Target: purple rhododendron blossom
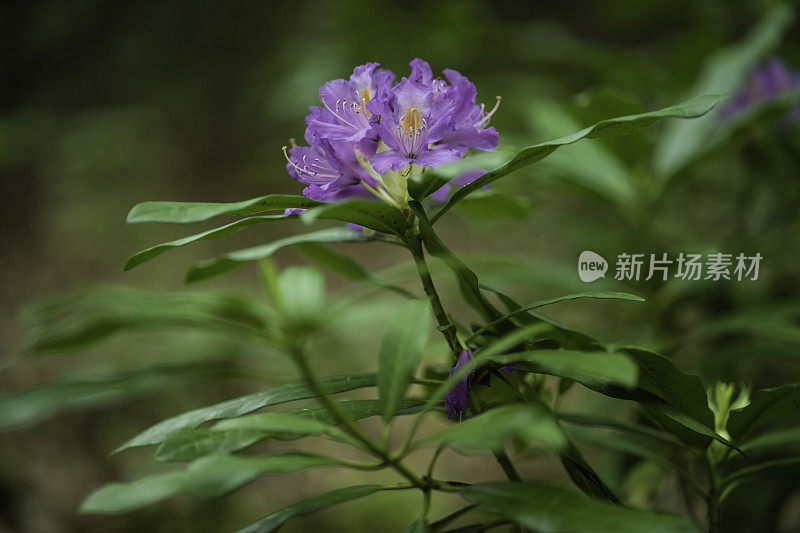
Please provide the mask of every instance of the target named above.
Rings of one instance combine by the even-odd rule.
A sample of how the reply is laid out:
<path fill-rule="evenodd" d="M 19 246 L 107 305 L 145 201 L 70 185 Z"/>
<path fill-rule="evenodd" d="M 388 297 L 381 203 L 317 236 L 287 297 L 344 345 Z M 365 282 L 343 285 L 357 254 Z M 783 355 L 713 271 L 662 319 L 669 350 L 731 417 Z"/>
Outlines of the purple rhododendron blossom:
<path fill-rule="evenodd" d="M 773 57 L 754 70 L 747 79 L 744 85 L 722 109 L 721 113 L 722 119 L 727 119 L 756 106 L 772 101 L 786 92 L 800 88 L 800 72 L 790 69 L 779 57 Z M 800 106 L 790 112 L 789 118 L 797 119 L 797 112 Z"/>
<path fill-rule="evenodd" d="M 395 82 L 395 74 L 373 62 L 357 66 L 349 78 L 332 80 L 318 89 L 321 106 L 312 106 L 307 117 L 305 139 L 309 146 L 284 147 L 289 175 L 307 187 L 302 192 L 307 197 L 323 201 L 375 196 L 401 208 L 407 207 L 408 197 L 406 181 L 410 175 L 422 172 L 425 167 L 435 167 L 464 157 L 470 149 L 490 151 L 497 147 L 500 135 L 488 124 L 499 103 L 499 97 L 491 112 L 476 102 L 477 90 L 469 80 L 455 70 L 444 69 L 445 79 L 434 78 L 430 65 L 420 58 L 410 62 L 411 74 Z M 484 171 L 466 172 L 435 193 L 434 200 L 443 201 L 454 186 L 462 186 L 477 178 Z"/>
<path fill-rule="evenodd" d="M 454 387 L 448 392 L 445 398 L 445 404 L 447 417 L 452 420 L 459 418 L 466 414 L 469 392 L 474 383 L 474 372 L 470 371 L 466 377 L 458 381 Z M 449 376 L 451 377 L 462 367 L 473 358 L 473 352 L 468 349 L 462 351 L 453 367 L 450 371 Z"/>

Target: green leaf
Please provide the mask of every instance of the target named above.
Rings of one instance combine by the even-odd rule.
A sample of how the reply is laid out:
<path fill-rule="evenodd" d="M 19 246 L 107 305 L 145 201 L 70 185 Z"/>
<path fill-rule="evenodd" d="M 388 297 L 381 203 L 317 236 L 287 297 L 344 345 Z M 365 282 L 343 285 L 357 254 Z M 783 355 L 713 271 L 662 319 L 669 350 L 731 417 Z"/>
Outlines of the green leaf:
<path fill-rule="evenodd" d="M 95 288 L 66 294 L 30 308 L 23 316 L 23 325 L 26 330 L 27 343 L 26 354 L 39 355 L 71 351 L 91 345 L 121 332 L 183 328 L 262 336 L 269 316 L 263 307 L 248 299 L 236 295 L 226 294 L 191 293 L 156 294 L 137 290 L 117 288 Z"/>
<path fill-rule="evenodd" d="M 762 452 L 764 451 L 785 448 L 796 450 L 800 447 L 800 427 L 788 427 L 790 428 L 781 429 L 764 433 L 753 438 L 741 446 L 742 450 L 749 455 L 755 452 Z"/>
<path fill-rule="evenodd" d="M 785 31 L 792 27 L 793 11 L 785 4 L 779 4 L 766 13 L 747 37 L 740 43 L 719 51 L 711 56 L 689 94 L 730 93 L 735 91 L 744 84 L 745 79 L 756 65 L 760 61 L 778 46 Z M 698 156 L 713 147 L 716 143 L 715 135 L 721 128 L 718 114 L 711 114 L 700 120 L 676 122 L 668 125 L 655 148 L 653 165 L 658 175 L 665 181 Z"/>
<path fill-rule="evenodd" d="M 610 299 L 643 302 L 644 298 L 632 294 L 617 292 L 585 292 L 567 295 L 560 297 L 539 301 L 520 307 L 509 313 L 487 324 L 472 334 L 470 338 L 475 338 L 488 329 L 504 321 L 537 308 L 565 301 L 580 299 Z"/>
<path fill-rule="evenodd" d="M 470 504 L 455 510 L 437 519 L 430 524 L 431 529 L 436 532 L 441 531 L 445 527 L 465 514 L 477 507 L 475 504 Z"/>
<path fill-rule="evenodd" d="M 113 375 L 101 376 L 72 375 L 50 381 L 13 393 L 0 396 L 0 432 L 19 429 L 42 421 L 62 412 L 88 408 L 94 406 L 108 407 L 133 398 L 141 398 L 166 389 L 173 390 L 181 384 L 192 381 L 212 378 L 217 380 L 232 370 L 230 363 L 222 361 L 209 363 L 197 362 L 163 365 Z"/>
<path fill-rule="evenodd" d="M 423 443 L 442 443 L 452 445 L 465 450 L 487 450 L 497 451 L 502 450 L 505 444 L 512 439 L 521 441 L 527 444 L 537 444 L 551 450 L 558 450 L 566 446 L 566 440 L 558 424 L 550 412 L 538 405 L 507 405 L 491 409 L 451 427 L 442 432 L 423 439 Z"/>
<path fill-rule="evenodd" d="M 499 365 L 515 364 L 515 369 L 528 372 L 533 372 L 553 375 L 571 379 L 590 387 L 596 384 L 612 384 L 627 388 L 633 388 L 637 383 L 639 372 L 637 366 L 628 355 L 618 352 L 599 352 L 564 350 L 535 350 L 499 356 L 494 359 Z"/>
<path fill-rule="evenodd" d="M 651 533 L 699 533 L 699 528 L 688 517 L 630 508 L 592 499 L 568 489 L 534 482 L 510 482 L 506 483 L 484 483 L 466 487 L 459 492 L 464 498 L 493 512 L 510 518 L 520 525 L 540 533 L 561 533 L 567 531 L 574 533 L 640 533 L 644 531 Z"/>
<path fill-rule="evenodd" d="M 752 431 L 768 424 L 775 419 L 784 419 L 791 418 L 794 422 L 800 410 L 800 384 L 790 384 L 779 387 L 768 389 L 759 389 L 752 394 L 750 403 L 743 408 L 731 412 L 728 420 L 727 429 L 736 442 L 743 442 Z"/>
<path fill-rule="evenodd" d="M 597 345 L 597 341 L 591 337 L 583 333 L 576 331 L 532 310 L 528 310 L 520 314 L 514 314 L 514 320 L 526 326 L 543 325 L 549 325 L 552 330 L 551 334 L 555 340 L 557 340 L 562 348 L 575 349 L 592 349 Z M 492 292 L 497 295 L 500 300 L 509 312 L 514 313 L 523 306 L 505 294 L 493 288 L 482 286 L 483 289 Z"/>
<path fill-rule="evenodd" d="M 688 480 L 692 477 L 680 467 L 670 461 L 654 447 L 652 442 L 643 442 L 629 436 L 622 437 L 618 433 L 612 432 L 591 430 L 577 427 L 568 427 L 564 429 L 565 433 L 570 440 L 621 454 L 626 454 L 643 459 L 675 472 Z"/>
<path fill-rule="evenodd" d="M 311 259 L 350 279 L 360 282 L 369 283 L 387 289 L 391 290 L 407 298 L 417 298 L 407 290 L 391 283 L 367 270 L 364 266 L 348 256 L 337 252 L 324 245 L 316 243 L 300 243 L 295 246 L 298 250 Z"/>
<path fill-rule="evenodd" d="M 420 518 L 413 522 L 407 527 L 403 531 L 403 533 L 427 533 L 431 531 L 430 527 L 426 519 Z"/>
<path fill-rule="evenodd" d="M 419 220 L 419 228 L 421 236 L 426 248 L 430 253 L 444 262 L 455 274 L 462 294 L 466 302 L 487 320 L 494 320 L 500 316 L 499 312 L 481 293 L 478 283 L 478 279 L 474 272 L 470 269 L 444 245 L 429 223 L 425 210 L 417 201 L 411 201 L 410 207 Z"/>
<path fill-rule="evenodd" d="M 189 223 L 202 221 L 221 215 L 237 216 L 250 215 L 273 210 L 282 210 L 290 208 L 311 208 L 325 204 L 302 196 L 273 194 L 261 197 L 234 203 L 164 202 L 146 202 L 138 204 L 132 208 L 127 217 L 127 223 L 155 222 L 170 223 Z"/>
<path fill-rule="evenodd" d="M 474 193 L 458 205 L 461 211 L 477 219 L 494 220 L 511 220 L 519 222 L 529 216 L 531 209 L 530 199 L 516 195 L 509 194 L 496 190 L 481 190 Z"/>
<path fill-rule="evenodd" d="M 410 300 L 402 305 L 393 316 L 381 346 L 379 354 L 379 370 L 378 381 L 383 420 L 386 424 L 392 419 L 407 389 L 422 356 L 423 350 L 430 336 L 431 322 L 431 312 L 428 300 Z"/>
<path fill-rule="evenodd" d="M 560 148 L 542 164 L 546 170 L 554 172 L 557 178 L 565 180 L 615 203 L 625 205 L 636 200 L 637 194 L 635 186 L 636 180 L 627 168 L 624 162 L 605 146 L 599 143 L 578 143 Z M 580 124 L 555 101 L 539 98 L 529 107 L 527 114 L 535 132 L 543 138 L 551 138 L 580 128 Z"/>
<path fill-rule="evenodd" d="M 290 384 L 186 412 L 163 421 L 153 426 L 122 444 L 112 454 L 129 448 L 163 443 L 166 438 L 184 428 L 195 428 L 205 422 L 212 420 L 235 418 L 264 407 L 275 405 L 297 400 L 312 398 L 317 396 L 304 384 Z M 318 379 L 322 388 L 326 394 L 334 394 L 377 385 L 377 374 L 346 374 L 323 377 Z"/>
<path fill-rule="evenodd" d="M 127 483 L 111 483 L 93 492 L 85 499 L 80 508 L 80 513 L 115 513 L 124 512 L 139 508 L 178 494 L 183 494 L 205 498 L 221 496 L 233 491 L 265 474 L 293 472 L 314 467 L 341 464 L 339 460 L 320 456 L 296 453 L 249 456 L 212 455 L 191 463 L 185 470 L 158 474 Z"/>
<path fill-rule="evenodd" d="M 693 118 L 701 116 L 729 97 L 725 95 L 703 95 L 679 104 L 656 111 L 604 120 L 573 134 L 551 141 L 544 142 L 523 149 L 510 160 L 455 192 L 450 199 L 431 219 L 432 224 L 452 207 L 469 194 L 516 170 L 534 163 L 548 156 L 560 147 L 574 143 L 585 138 L 610 138 L 625 135 L 648 126 L 664 118 L 672 117 L 683 118 Z"/>
<path fill-rule="evenodd" d="M 258 261 L 269 257 L 280 249 L 300 243 L 357 242 L 363 242 L 369 239 L 357 232 L 344 228 L 331 228 L 323 230 L 292 236 L 263 245 L 232 252 L 210 259 L 195 263 L 190 269 L 186 277 L 186 282 L 191 283 L 203 280 L 232 271 L 247 262 Z"/>
<path fill-rule="evenodd" d="M 356 198 L 352 199 L 334 202 L 311 209 L 303 213 L 300 217 L 307 223 L 313 223 L 316 219 L 335 220 L 356 224 L 383 233 L 401 235 L 406 231 L 407 221 L 399 209 L 382 202 Z"/>
<path fill-rule="evenodd" d="M 781 459 L 764 462 L 743 468 L 732 473 L 725 477 L 720 483 L 723 490 L 719 498 L 720 503 L 724 501 L 735 489 L 746 484 L 773 479 L 800 478 L 800 458 L 794 457 L 795 458 Z"/>
<path fill-rule="evenodd" d="M 589 427 L 609 428 L 662 441 L 669 444 L 680 446 L 681 442 L 672 435 L 657 428 L 647 426 L 623 420 L 592 414 L 564 413 L 558 413 L 558 420 L 571 424 Z"/>
<path fill-rule="evenodd" d="M 334 505 L 367 496 L 383 490 L 391 490 L 393 486 L 371 485 L 362 485 L 338 489 L 318 495 L 275 512 L 240 530 L 238 533 L 271 533 L 278 530 L 288 521 L 294 518 L 307 515 Z"/>
<path fill-rule="evenodd" d="M 488 169 L 496 167 L 505 161 L 512 154 L 503 150 L 498 150 L 494 152 L 480 152 L 450 163 L 436 167 L 424 167 L 424 171 L 420 174 L 412 174 L 408 180 L 408 190 L 411 197 L 418 201 L 421 201 L 445 185 L 452 179 L 469 170 Z"/>
<path fill-rule="evenodd" d="M 233 234 L 246 227 L 253 225 L 275 220 L 280 220 L 293 217 L 286 215 L 266 215 L 245 218 L 220 227 L 216 228 L 197 234 L 156 245 L 138 252 L 129 258 L 124 267 L 125 272 L 157 256 L 174 248 L 185 246 L 197 242 L 221 238 Z"/>
<path fill-rule="evenodd" d="M 161 461 L 191 461 L 210 454 L 231 453 L 268 439 L 290 440 L 312 435 L 328 433 L 334 436 L 339 436 L 338 430 L 331 429 L 338 423 L 323 405 L 312 405 L 298 409 L 252 414 L 222 421 L 211 428 L 199 429 L 183 429 L 169 436 L 159 447 L 156 452 L 156 460 Z M 356 420 L 380 414 L 381 408 L 379 400 L 352 400 L 337 402 L 340 412 L 349 420 Z M 423 404 L 422 400 L 405 399 L 401 402 L 399 414 L 410 414 Z"/>
<path fill-rule="evenodd" d="M 617 504 L 621 502 L 614 492 L 603 480 L 600 476 L 586 461 L 577 448 L 573 443 L 568 441 L 568 446 L 564 449 L 560 455 L 560 460 L 568 475 L 575 485 L 585 494 L 592 498 Z"/>
<path fill-rule="evenodd" d="M 667 431 L 675 435 L 687 444 L 699 448 L 706 448 L 712 437 L 730 445 L 710 429 L 714 424 L 713 415 L 708 407 L 706 391 L 700 378 L 694 375 L 686 374 L 677 369 L 669 358 L 640 348 L 622 347 L 616 349 L 631 356 L 639 368 L 639 380 L 635 390 L 624 390 L 599 384 L 586 384 L 594 390 L 609 396 L 638 402 Z"/>

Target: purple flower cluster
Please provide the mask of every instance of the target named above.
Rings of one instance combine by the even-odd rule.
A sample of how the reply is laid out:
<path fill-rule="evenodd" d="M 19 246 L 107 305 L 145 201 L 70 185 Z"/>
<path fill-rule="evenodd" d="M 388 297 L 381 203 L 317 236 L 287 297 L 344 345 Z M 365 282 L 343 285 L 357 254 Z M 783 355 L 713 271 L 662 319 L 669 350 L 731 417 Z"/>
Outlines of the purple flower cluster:
<path fill-rule="evenodd" d="M 790 91 L 800 89 L 800 73 L 790 68 L 778 57 L 772 57 L 753 71 L 747 79 L 744 85 L 721 110 L 721 116 L 726 119 L 757 106 L 771 101 Z M 794 121 L 799 118 L 800 107 L 792 110 L 787 118 Z"/>
<path fill-rule="evenodd" d="M 406 180 L 426 167 L 433 167 L 460 159 L 471 149 L 490 151 L 496 149 L 500 135 L 488 124 L 499 103 L 490 111 L 476 101 L 477 92 L 474 84 L 455 70 L 444 69 L 445 79 L 434 78 L 429 63 L 415 58 L 410 64 L 411 74 L 397 82 L 392 71 L 378 68 L 378 62 L 357 66 L 348 80 L 338 78 L 323 85 L 319 91 L 320 106 L 312 106 L 306 119 L 305 146 L 284 147 L 289 175 L 307 186 L 302 193 L 309 198 L 326 201 L 374 195 L 391 204 L 404 208 L 408 199 Z M 472 171 L 452 180 L 453 186 L 462 186 L 483 174 Z M 433 195 L 438 201 L 446 198 L 451 186 L 445 186 Z"/>

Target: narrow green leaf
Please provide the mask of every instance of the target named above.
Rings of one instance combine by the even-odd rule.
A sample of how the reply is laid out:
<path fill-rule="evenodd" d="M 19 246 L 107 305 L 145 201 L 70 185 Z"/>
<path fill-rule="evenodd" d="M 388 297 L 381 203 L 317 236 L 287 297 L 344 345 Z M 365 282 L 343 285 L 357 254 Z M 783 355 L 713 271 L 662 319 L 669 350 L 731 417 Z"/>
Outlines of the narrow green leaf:
<path fill-rule="evenodd" d="M 325 204 L 302 196 L 273 194 L 243 201 L 231 203 L 170 202 L 161 201 L 140 203 L 133 207 L 126 218 L 128 223 L 154 222 L 171 223 L 189 223 L 203 221 L 220 215 L 240 216 L 256 214 L 272 210 L 282 210 L 290 208 L 311 208 Z"/>
<path fill-rule="evenodd" d="M 507 220 L 519 223 L 529 216 L 531 209 L 531 201 L 527 198 L 506 193 L 495 189 L 477 191 L 468 198 L 461 201 L 458 208 L 465 214 L 481 220 Z"/>
<path fill-rule="evenodd" d="M 565 433 L 570 440 L 624 455 L 630 455 L 648 461 L 675 472 L 687 479 L 693 479 L 681 467 L 667 459 L 665 454 L 659 453 L 658 449 L 653 447 L 652 441 L 642 442 L 629 436 L 622 438 L 618 433 L 603 431 L 596 431 L 578 427 L 568 427 L 564 429 Z"/>
<path fill-rule="evenodd" d="M 337 252 L 324 245 L 317 243 L 300 243 L 295 246 L 298 250 L 311 259 L 350 279 L 360 282 L 369 283 L 387 289 L 391 290 L 407 298 L 416 298 L 412 293 L 401 287 L 393 284 L 369 271 L 362 265 L 349 256 Z"/>
<path fill-rule="evenodd" d="M 219 379 L 231 373 L 233 368 L 228 361 L 213 362 L 191 362 L 184 364 L 161 365 L 107 376 L 70 375 L 37 385 L 14 393 L 0 395 L 0 432 L 15 430 L 46 420 L 59 413 L 99 406 L 108 407 L 133 398 L 144 398 L 151 394 L 167 389 L 172 390 L 184 383 L 206 379 Z"/>
<path fill-rule="evenodd" d="M 403 533 L 429 533 L 431 530 L 427 520 L 423 518 L 419 518 L 413 522 L 407 527 L 403 531 Z"/>
<path fill-rule="evenodd" d="M 610 299 L 643 302 L 644 298 L 632 294 L 617 292 L 585 292 L 567 295 L 560 297 L 539 301 L 520 307 L 513 311 L 495 320 L 484 326 L 472 334 L 470 338 L 475 338 L 485 331 L 498 324 L 509 319 L 537 308 L 565 301 L 580 299 Z"/>
<path fill-rule="evenodd" d="M 138 252 L 129 258 L 124 267 L 125 272 L 163 253 L 175 248 L 185 246 L 197 242 L 221 238 L 233 234 L 246 227 L 253 225 L 275 220 L 280 220 L 292 217 L 285 215 L 266 215 L 250 217 L 236 221 L 229 224 L 200 233 L 153 246 L 144 250 Z"/>
<path fill-rule="evenodd" d="M 547 158 L 542 164 L 542 170 L 548 173 L 554 173 L 556 179 L 567 181 L 604 198 L 615 204 L 626 206 L 637 199 L 636 180 L 624 161 L 606 146 L 600 143 L 576 143 L 560 149 Z M 568 113 L 561 102 L 542 98 L 538 98 L 527 105 L 526 114 L 534 132 L 542 138 L 551 138 L 580 129 L 581 124 Z"/>
<path fill-rule="evenodd" d="M 475 504 L 469 504 L 437 519 L 429 525 L 434 532 L 438 532 L 451 523 L 465 514 L 477 507 Z"/>
<path fill-rule="evenodd" d="M 625 353 L 632 357 L 639 368 L 639 380 L 636 388 L 632 390 L 625 390 L 600 384 L 586 384 L 594 390 L 609 396 L 639 402 L 646 410 L 664 429 L 680 438 L 684 443 L 699 448 L 705 448 L 709 443 L 711 438 L 722 439 L 710 429 L 714 423 L 712 414 L 708 406 L 706 391 L 700 378 L 695 375 L 686 374 L 677 369 L 670 359 L 662 355 L 639 348 L 627 347 L 618 347 L 617 350 Z"/>
<path fill-rule="evenodd" d="M 465 450 L 500 450 L 512 439 L 528 444 L 538 444 L 550 450 L 558 450 L 566 447 L 566 439 L 554 417 L 545 409 L 536 405 L 508 405 L 491 409 L 451 427 L 442 432 L 423 439 L 421 443 L 442 443 L 452 445 Z"/>
<path fill-rule="evenodd" d="M 435 223 L 442 215 L 469 194 L 517 169 L 522 168 L 543 159 L 562 146 L 574 143 L 585 138 L 608 138 L 626 135 L 668 117 L 691 118 L 702 116 L 728 97 L 727 95 L 704 95 L 689 100 L 680 104 L 651 112 L 604 120 L 573 134 L 558 139 L 537 144 L 523 149 L 510 160 L 455 192 L 450 199 L 431 219 L 431 223 Z"/>
<path fill-rule="evenodd" d="M 637 383 L 639 372 L 637 366 L 628 355 L 618 352 L 599 352 L 564 350 L 536 350 L 516 353 L 496 357 L 497 364 L 504 365 L 513 363 L 522 371 L 533 372 L 553 375 L 575 380 L 580 383 L 590 386 L 596 383 L 617 385 L 626 388 L 633 388 Z"/>
<path fill-rule="evenodd" d="M 361 242 L 369 240 L 358 232 L 344 228 L 330 228 L 323 230 L 289 237 L 267 244 L 232 252 L 210 259 L 195 263 L 190 269 L 186 277 L 186 282 L 191 283 L 203 280 L 226 273 L 239 267 L 248 262 L 261 260 L 269 257 L 280 249 L 300 243 L 312 242 L 317 243 L 340 242 Z"/>
<path fill-rule="evenodd" d="M 128 448 L 162 443 L 167 437 L 184 428 L 195 428 L 206 421 L 238 417 L 261 408 L 297 400 L 312 398 L 316 396 L 305 384 L 290 384 L 186 412 L 160 422 L 125 442 L 112 453 L 117 453 Z M 320 385 L 328 395 L 377 385 L 377 374 L 346 374 L 319 378 Z"/>
<path fill-rule="evenodd" d="M 800 449 L 800 427 L 795 426 L 764 433 L 753 438 L 741 446 L 742 450 L 749 455 L 754 452 L 761 452 L 769 450 L 780 449 L 784 448 L 794 450 Z"/>
<path fill-rule="evenodd" d="M 321 405 L 313 405 L 297 409 L 251 414 L 223 421 L 210 428 L 202 429 L 183 429 L 169 436 L 157 449 L 155 458 L 159 461 L 192 461 L 207 455 L 221 453 L 232 453 L 246 448 L 256 443 L 269 439 L 289 440 L 326 433 L 336 436 L 341 435 L 333 427 L 338 421 Z M 381 406 L 379 400 L 351 400 L 338 402 L 339 410 L 349 420 L 356 420 L 380 414 Z M 400 404 L 398 414 L 411 414 L 424 402 L 417 399 L 404 399 Z"/>
<path fill-rule="evenodd" d="M 795 457 L 793 458 L 781 459 L 768 461 L 743 468 L 732 473 L 727 476 L 720 482 L 720 486 L 723 487 L 723 491 L 719 498 L 720 503 L 724 501 L 735 489 L 746 484 L 773 479 L 795 479 L 800 478 L 800 458 Z"/>
<path fill-rule="evenodd" d="M 534 311 L 530 310 L 513 316 L 514 320 L 526 326 L 532 326 L 537 324 L 550 326 L 552 330 L 553 339 L 559 342 L 560 347 L 567 349 L 592 349 L 597 345 L 597 341 L 591 337 L 583 333 L 579 332 Z M 493 288 L 482 286 L 481 288 L 492 293 L 496 294 L 505 307 L 510 313 L 514 313 L 523 306 L 505 294 Z"/>
<path fill-rule="evenodd" d="M 402 305 L 393 316 L 391 320 L 379 352 L 379 370 L 378 381 L 383 420 L 386 424 L 392 419 L 409 385 L 422 356 L 423 350 L 430 336 L 431 324 L 431 314 L 429 302 L 425 300 L 410 300 Z"/>
<path fill-rule="evenodd" d="M 680 446 L 682 443 L 672 435 L 655 427 L 651 427 L 623 420 L 592 414 L 564 413 L 558 413 L 558 420 L 571 424 L 589 427 L 596 427 L 613 429 L 658 440 L 670 444 Z"/>
<path fill-rule="evenodd" d="M 188 293 L 158 294 L 129 289 L 100 287 L 66 294 L 30 308 L 23 316 L 23 325 L 26 331 L 26 354 L 40 355 L 70 351 L 92 345 L 119 333 L 131 331 L 177 329 L 191 329 L 263 336 L 268 319 L 268 313 L 261 305 L 241 296 L 228 294 Z"/>
<path fill-rule="evenodd" d="M 741 409 L 733 411 L 730 414 L 727 426 L 729 432 L 737 442 L 743 442 L 751 431 L 767 425 L 777 418 L 784 420 L 790 417 L 796 417 L 800 411 L 800 384 L 791 384 L 769 389 L 759 389 L 752 394 L 750 404 Z"/>
<path fill-rule="evenodd" d="M 459 492 L 465 499 L 491 511 L 510 518 L 520 525 L 540 533 L 560 533 L 568 531 L 572 533 L 640 533 L 644 531 L 651 533 L 699 533 L 699 528 L 691 520 L 682 516 L 630 508 L 592 499 L 568 489 L 534 482 L 510 482 L 506 483 L 484 483 L 466 487 Z"/>
<path fill-rule="evenodd" d="M 754 67 L 777 47 L 785 31 L 792 27 L 793 16 L 792 9 L 785 4 L 778 4 L 765 13 L 763 17 L 742 42 L 721 50 L 709 57 L 708 61 L 689 94 L 730 93 L 743 86 L 746 78 Z M 698 156 L 712 148 L 720 137 L 716 135 L 722 127 L 718 115 L 711 114 L 698 120 L 675 122 L 668 125 L 655 148 L 653 164 L 657 174 L 665 181 Z"/>
<path fill-rule="evenodd" d="M 621 502 L 614 492 L 603 480 L 600 476 L 588 463 L 577 448 L 572 442 L 568 441 L 568 446 L 564 449 L 560 455 L 560 460 L 568 475 L 575 485 L 585 494 L 591 498 L 616 504 Z"/>
<path fill-rule="evenodd" d="M 221 496 L 233 491 L 265 474 L 293 472 L 314 467 L 341 464 L 339 460 L 327 457 L 296 453 L 252 456 L 212 455 L 191 463 L 185 470 L 153 475 L 128 483 L 111 483 L 93 492 L 85 499 L 80 508 L 80 513 L 115 513 L 131 511 L 178 494 L 183 494 L 205 498 Z"/>
<path fill-rule="evenodd" d="M 310 209 L 302 214 L 301 218 L 307 223 L 313 223 L 316 219 L 335 220 L 356 224 L 383 233 L 398 235 L 402 235 L 407 227 L 407 221 L 399 209 L 382 202 L 363 199 L 350 199 L 335 202 Z"/>
<path fill-rule="evenodd" d="M 444 262 L 456 275 L 462 295 L 467 303 L 487 320 L 493 320 L 500 317 L 500 313 L 483 295 L 480 290 L 477 276 L 457 257 L 441 241 L 429 222 L 424 208 L 417 201 L 411 201 L 410 207 L 419 220 L 420 233 L 426 248 L 430 253 Z"/>
<path fill-rule="evenodd" d="M 275 512 L 240 530 L 238 533 L 271 533 L 281 528 L 285 523 L 294 518 L 307 515 L 334 505 L 367 496 L 383 490 L 392 490 L 393 486 L 371 485 L 362 485 L 338 489 L 318 495 Z"/>

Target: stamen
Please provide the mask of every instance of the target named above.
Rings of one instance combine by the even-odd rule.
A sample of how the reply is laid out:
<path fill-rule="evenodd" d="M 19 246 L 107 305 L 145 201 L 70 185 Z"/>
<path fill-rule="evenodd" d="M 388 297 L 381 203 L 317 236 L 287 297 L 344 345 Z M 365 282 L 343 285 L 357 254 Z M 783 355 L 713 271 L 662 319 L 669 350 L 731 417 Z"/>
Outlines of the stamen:
<path fill-rule="evenodd" d="M 302 160 L 303 166 L 302 168 L 289 157 L 287 146 L 282 146 L 283 153 L 286 159 L 295 169 L 300 175 L 305 174 L 310 176 L 334 179 L 340 177 L 336 174 L 325 173 L 318 171 L 311 170 L 313 166 L 321 170 L 326 170 L 321 165 L 313 163 L 309 166 L 306 161 L 307 156 L 303 156 Z"/>
<path fill-rule="evenodd" d="M 502 97 L 500 96 L 496 96 L 496 102 L 494 106 L 490 112 L 484 116 L 477 122 L 473 125 L 476 127 L 482 127 L 488 124 L 489 121 L 493 115 L 499 107 Z"/>
<path fill-rule="evenodd" d="M 323 104 L 323 106 L 337 118 L 346 124 L 354 128 L 358 128 L 358 127 L 349 122 L 340 116 L 328 106 L 328 105 L 325 101 L 325 94 L 321 94 L 321 101 Z M 339 100 L 337 100 L 336 107 L 338 111 Z"/>

